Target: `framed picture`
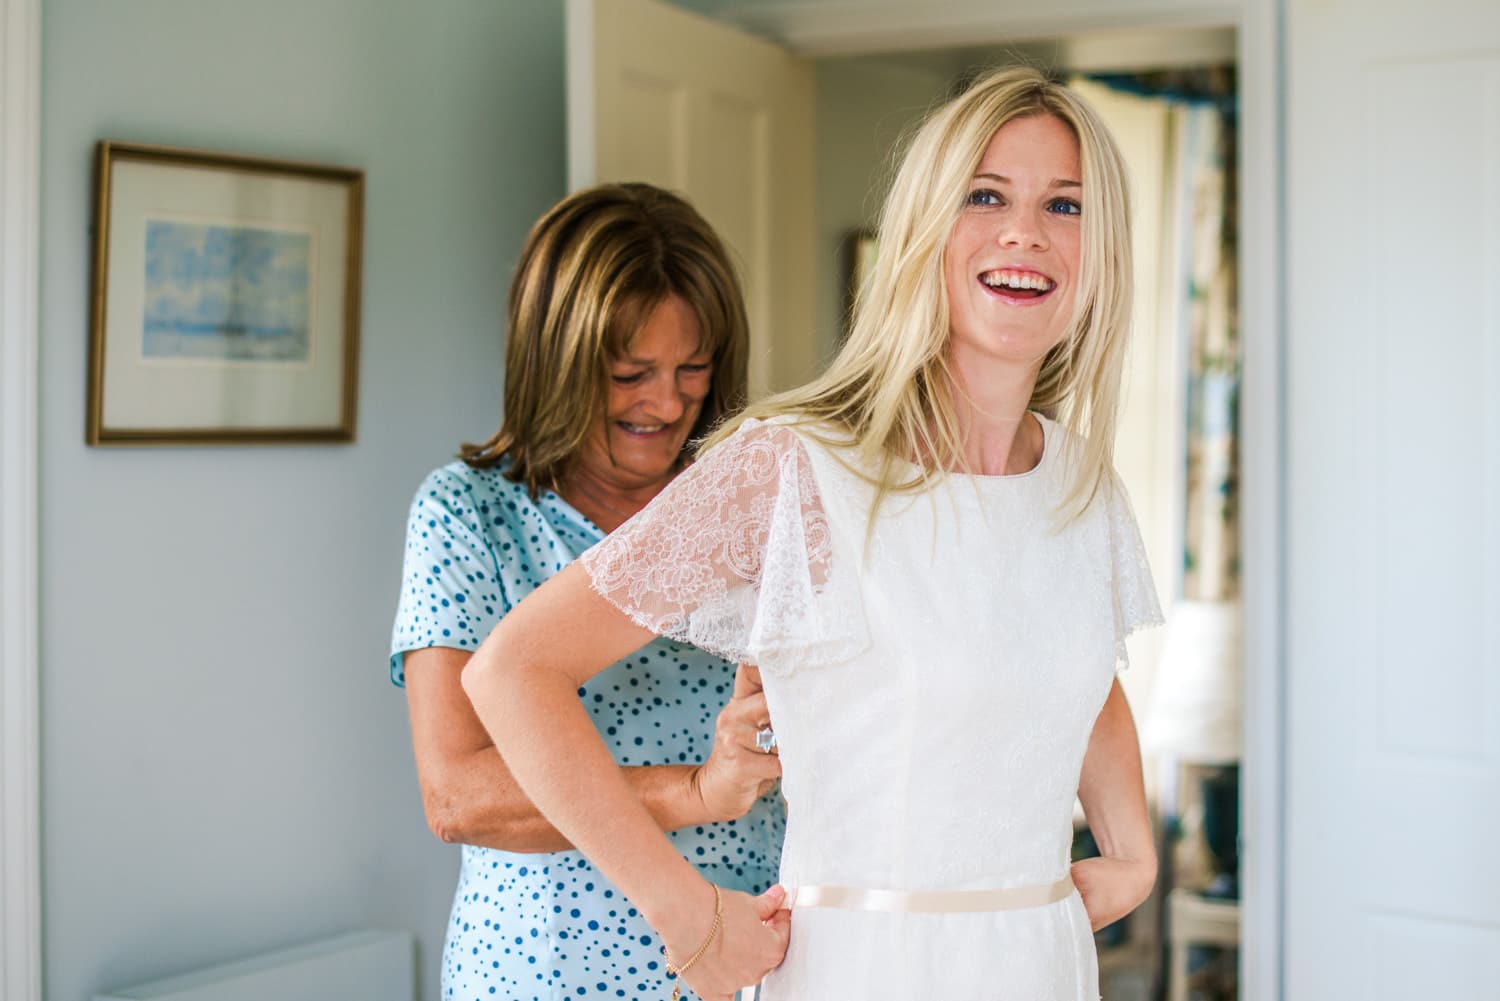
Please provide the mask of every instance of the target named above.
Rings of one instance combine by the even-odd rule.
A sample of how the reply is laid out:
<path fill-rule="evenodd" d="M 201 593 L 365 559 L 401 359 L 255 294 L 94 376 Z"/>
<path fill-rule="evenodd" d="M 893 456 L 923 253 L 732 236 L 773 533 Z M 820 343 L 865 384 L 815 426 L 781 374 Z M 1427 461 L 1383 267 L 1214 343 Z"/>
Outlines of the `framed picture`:
<path fill-rule="evenodd" d="M 364 175 L 357 169 L 104 141 L 97 146 L 87 441 L 91 445 L 324 442 L 352 441 L 355 433 Z"/>

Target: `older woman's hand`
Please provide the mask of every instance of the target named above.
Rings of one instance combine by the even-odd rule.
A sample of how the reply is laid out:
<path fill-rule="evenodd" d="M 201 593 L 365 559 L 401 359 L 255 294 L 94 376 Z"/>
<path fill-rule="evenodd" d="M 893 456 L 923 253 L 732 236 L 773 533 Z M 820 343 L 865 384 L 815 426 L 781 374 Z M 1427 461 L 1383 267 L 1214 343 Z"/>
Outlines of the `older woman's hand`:
<path fill-rule="evenodd" d="M 732 698 L 717 718 L 713 747 L 708 760 L 693 773 L 693 783 L 710 815 L 720 821 L 733 820 L 745 815 L 757 799 L 768 791 L 781 774 L 780 760 L 775 752 L 767 753 L 756 749 L 756 733 L 771 724 L 758 668 L 742 664 L 737 671 Z"/>

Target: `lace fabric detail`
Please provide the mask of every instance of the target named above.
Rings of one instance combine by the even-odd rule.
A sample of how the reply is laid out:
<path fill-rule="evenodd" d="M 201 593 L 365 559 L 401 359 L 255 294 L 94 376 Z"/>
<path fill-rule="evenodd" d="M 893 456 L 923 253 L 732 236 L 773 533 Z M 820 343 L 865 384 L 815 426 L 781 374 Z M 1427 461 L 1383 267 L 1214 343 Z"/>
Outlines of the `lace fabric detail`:
<path fill-rule="evenodd" d="M 856 586 L 838 559 L 814 473 L 801 439 L 789 427 L 750 420 L 744 426 L 685 470 L 642 511 L 579 558 L 595 590 L 643 627 L 725 658 L 752 663 L 775 672 L 849 658 L 864 644 L 863 614 Z"/>
<path fill-rule="evenodd" d="M 1059 530 L 1055 514 L 1069 486 L 1070 431 L 1049 423 L 1047 460 L 1025 477 L 947 477 L 931 490 L 888 498 L 871 521 L 873 494 L 855 452 L 796 425 L 776 421 L 744 427 L 677 478 L 649 507 L 581 559 L 597 591 L 648 628 L 763 667 L 767 703 L 778 738 L 789 819 L 779 880 L 788 887 L 824 885 L 880 889 L 990 889 L 1050 882 L 1066 874 L 1073 806 L 1091 731 L 1125 655 L 1125 637 L 1160 618 L 1142 543 L 1123 486 L 1111 475 L 1083 515 Z M 795 916 L 787 959 L 763 984 L 764 1001 L 857 996 L 874 1001 L 902 1001 L 917 996 L 1025 998 L 1029 1001 L 1084 1001 L 1098 997 L 1093 941 L 1078 897 L 1043 907 L 993 913 L 921 915 L 806 909 Z"/>
<path fill-rule="evenodd" d="M 1146 551 L 1127 491 L 1117 474 L 1111 473 L 1107 486 L 1106 513 L 1110 544 L 1113 585 L 1116 669 L 1122 670 L 1130 666 L 1126 640 L 1136 632 L 1164 624 L 1164 619 L 1149 566 Z"/>

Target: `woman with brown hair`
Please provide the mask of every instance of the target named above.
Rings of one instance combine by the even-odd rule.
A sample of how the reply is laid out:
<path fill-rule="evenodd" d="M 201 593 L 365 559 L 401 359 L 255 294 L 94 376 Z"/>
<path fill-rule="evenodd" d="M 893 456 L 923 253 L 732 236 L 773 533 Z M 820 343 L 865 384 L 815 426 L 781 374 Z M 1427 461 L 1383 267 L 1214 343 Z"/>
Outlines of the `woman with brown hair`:
<path fill-rule="evenodd" d="M 443 997 L 452 999 L 634 997 L 663 993 L 666 977 L 655 933 L 629 903 L 537 810 L 518 787 L 460 687 L 460 673 L 479 643 L 516 603 L 639 510 L 685 467 L 694 444 L 743 402 L 748 334 L 740 289 L 722 243 L 684 200 L 648 185 L 622 184 L 587 189 L 562 201 L 535 225 L 525 244 L 511 290 L 502 424 L 494 436 L 428 476 L 412 503 L 390 665 L 393 682 L 406 688 L 419 776 L 428 822 L 439 838 L 462 845 L 462 866 L 443 953 Z M 756 672 L 664 638 L 630 652 L 577 689 L 576 699 L 634 797 L 678 853 L 709 880 L 757 894 L 773 881 L 784 823 L 778 798 L 769 791 L 779 773 L 778 758 L 755 751 L 756 735 L 768 719 Z M 551 632 L 532 638 L 541 646 L 566 639 Z M 581 618 L 566 630 L 586 634 L 594 623 Z"/>

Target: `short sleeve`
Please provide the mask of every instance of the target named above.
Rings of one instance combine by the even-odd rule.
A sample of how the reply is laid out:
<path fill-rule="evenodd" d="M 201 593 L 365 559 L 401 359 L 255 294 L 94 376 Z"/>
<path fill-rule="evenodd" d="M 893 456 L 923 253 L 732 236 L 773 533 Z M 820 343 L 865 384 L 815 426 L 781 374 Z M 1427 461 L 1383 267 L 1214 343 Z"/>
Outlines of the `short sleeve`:
<path fill-rule="evenodd" d="M 746 661 L 773 672 L 848 659 L 867 643 L 861 602 L 849 568 L 840 564 L 805 445 L 794 431 L 782 425 L 750 421 L 686 469 L 643 510 L 579 558 L 595 590 L 644 628 L 731 660 Z"/>
<path fill-rule="evenodd" d="M 404 686 L 404 653 L 430 647 L 448 647 L 473 652 L 506 608 L 493 553 L 476 515 L 472 486 L 446 467 L 429 474 L 409 506 L 401 587 L 391 640 L 390 674 L 393 684 Z"/>
<path fill-rule="evenodd" d="M 1112 473 L 1107 482 L 1106 506 L 1111 559 L 1116 668 L 1122 670 L 1130 666 L 1126 640 L 1137 631 L 1161 625 L 1164 621 L 1142 538 L 1127 491 L 1117 475 Z"/>

